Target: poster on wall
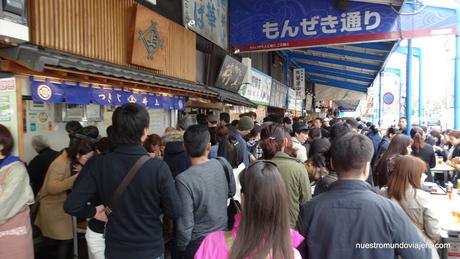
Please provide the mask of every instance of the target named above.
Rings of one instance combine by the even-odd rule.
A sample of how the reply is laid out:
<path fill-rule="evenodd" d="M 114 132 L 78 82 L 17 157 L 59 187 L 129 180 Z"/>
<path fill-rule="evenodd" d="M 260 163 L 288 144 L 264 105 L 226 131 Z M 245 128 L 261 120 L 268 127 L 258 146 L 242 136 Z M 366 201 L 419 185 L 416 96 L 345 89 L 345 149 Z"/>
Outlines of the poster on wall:
<path fill-rule="evenodd" d="M 192 30 L 223 48 L 228 49 L 228 35 L 227 31 L 228 23 L 227 14 L 228 4 L 228 0 L 183 0 L 183 18 L 184 26 Z"/>
<path fill-rule="evenodd" d="M 280 108 L 286 108 L 286 101 L 288 89 L 288 87 L 280 82 L 274 79 L 272 79 L 272 86 L 271 90 L 269 106 Z"/>
<path fill-rule="evenodd" d="M 9 129 L 13 136 L 14 143 L 18 143 L 18 131 L 19 133 L 18 124 L 18 114 L 16 100 L 16 83 L 15 78 L 5 78 L 0 80 L 0 123 Z M 14 146 L 13 154 L 18 155 L 18 145 Z"/>
<path fill-rule="evenodd" d="M 270 94 L 272 82 L 272 78 L 269 76 L 257 70 L 258 69 L 251 68 L 252 80 L 252 84 L 243 84 L 239 91 L 240 95 L 247 98 L 255 103 L 262 105 L 268 106 L 270 99 Z"/>
<path fill-rule="evenodd" d="M 220 69 L 218 77 L 216 81 L 215 86 L 221 88 L 234 92 L 238 92 L 243 82 L 243 80 L 248 70 L 247 66 L 243 65 L 242 63 L 231 57 L 227 55 L 224 60 Z"/>
<path fill-rule="evenodd" d="M 303 68 L 297 68 L 293 70 L 294 76 L 293 74 L 294 80 L 294 90 L 296 91 L 296 95 L 298 99 L 302 100 L 305 99 L 305 69 Z"/>

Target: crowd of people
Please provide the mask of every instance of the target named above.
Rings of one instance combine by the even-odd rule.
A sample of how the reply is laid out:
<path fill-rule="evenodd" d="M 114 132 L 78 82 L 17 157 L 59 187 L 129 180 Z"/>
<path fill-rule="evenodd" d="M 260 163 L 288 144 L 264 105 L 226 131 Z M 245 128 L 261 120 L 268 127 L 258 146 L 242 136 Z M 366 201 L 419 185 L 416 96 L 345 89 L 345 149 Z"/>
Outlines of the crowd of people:
<path fill-rule="evenodd" d="M 83 127 L 79 122 L 68 122 L 66 127 L 70 140 L 68 147 L 60 151 L 52 150 L 47 140 L 39 135 L 33 138 L 32 145 L 38 154 L 27 166 L 18 158 L 12 155 L 13 139 L 7 128 L 0 124 L 0 246 L 0 258 L 33 258 L 32 232 L 39 232 L 45 240 L 53 245 L 59 259 L 71 258 L 74 231 L 72 217 L 87 222 L 86 237 L 89 259 L 148 258 L 165 258 L 167 252 L 173 258 L 230 258 L 234 259 L 251 258 L 439 258 L 433 244 L 440 241 L 440 225 L 428 193 L 422 191 L 423 181 L 434 181 L 430 169 L 436 166 L 436 156 L 460 164 L 460 131 L 439 132 L 414 125 L 408 133 L 405 119 L 401 118 L 398 128 L 390 127 L 383 136 L 375 125 L 353 118 L 317 118 L 309 120 L 271 115 L 258 122 L 255 112 L 245 113 L 231 123 L 229 113 L 187 116 L 180 120 L 177 128 L 166 128 L 163 136 L 148 134 L 149 116 L 145 108 L 133 103 L 116 108 L 106 137 L 102 138 L 95 126 Z M 394 244 L 399 243 L 426 244 L 416 248 L 357 249 L 356 244 L 373 242 Z"/>

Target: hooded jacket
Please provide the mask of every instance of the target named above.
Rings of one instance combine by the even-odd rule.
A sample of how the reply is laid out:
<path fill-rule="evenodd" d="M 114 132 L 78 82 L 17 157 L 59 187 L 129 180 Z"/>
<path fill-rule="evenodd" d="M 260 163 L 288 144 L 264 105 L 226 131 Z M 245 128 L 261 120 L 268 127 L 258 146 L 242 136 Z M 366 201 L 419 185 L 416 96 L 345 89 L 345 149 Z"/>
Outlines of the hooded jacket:
<path fill-rule="evenodd" d="M 191 162 L 187 152 L 185 149 L 183 139 L 183 132 L 176 131 L 166 133 L 162 140 L 162 141 L 165 146 L 164 156 L 164 160 L 168 165 L 174 178 L 179 174 L 187 169 L 191 166 Z"/>

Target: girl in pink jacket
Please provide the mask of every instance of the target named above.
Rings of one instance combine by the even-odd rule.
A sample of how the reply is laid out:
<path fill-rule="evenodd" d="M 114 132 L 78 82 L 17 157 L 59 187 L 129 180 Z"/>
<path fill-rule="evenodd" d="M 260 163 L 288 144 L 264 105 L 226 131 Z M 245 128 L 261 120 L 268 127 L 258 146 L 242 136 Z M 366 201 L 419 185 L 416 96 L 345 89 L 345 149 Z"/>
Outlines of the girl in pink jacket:
<path fill-rule="evenodd" d="M 241 214 L 236 215 L 233 230 L 227 232 L 221 231 L 217 231 L 210 234 L 204 239 L 195 255 L 195 259 L 227 259 L 225 258 L 235 259 L 252 258 L 297 259 L 301 258 L 299 253 L 295 248 L 303 242 L 304 238 L 296 231 L 289 229 L 289 217 L 287 192 L 283 181 L 276 165 L 269 161 L 259 160 L 249 166 L 245 171 L 240 174 L 242 210 Z"/>

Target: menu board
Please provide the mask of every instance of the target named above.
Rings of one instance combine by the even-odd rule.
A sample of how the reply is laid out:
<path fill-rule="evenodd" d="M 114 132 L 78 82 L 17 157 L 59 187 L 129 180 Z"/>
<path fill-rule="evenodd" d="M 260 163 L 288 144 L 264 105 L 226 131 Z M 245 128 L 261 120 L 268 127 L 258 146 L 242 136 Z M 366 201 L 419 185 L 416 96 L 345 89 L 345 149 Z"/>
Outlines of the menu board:
<path fill-rule="evenodd" d="M 243 96 L 247 98 L 257 104 L 268 106 L 269 105 L 271 88 L 272 82 L 272 78 L 269 76 L 257 70 L 258 69 L 251 68 L 252 83 L 248 84 L 244 84 L 240 89 L 239 93 Z"/>
<path fill-rule="evenodd" d="M 288 89 L 288 87 L 280 82 L 274 79 L 272 79 L 272 84 L 270 98 L 269 106 L 280 108 L 286 108 L 286 101 Z"/>
<path fill-rule="evenodd" d="M 294 90 L 295 88 L 297 98 L 301 100 L 305 99 L 305 69 L 303 68 L 296 68 L 298 69 L 294 69 L 293 74 L 294 72 Z"/>
<path fill-rule="evenodd" d="M 18 131 L 19 133 L 18 124 L 18 117 L 16 91 L 16 83 L 15 78 L 5 78 L 0 80 L 0 123 L 9 129 L 13 137 L 15 143 L 13 152 L 14 156 L 19 154 L 18 147 Z"/>

